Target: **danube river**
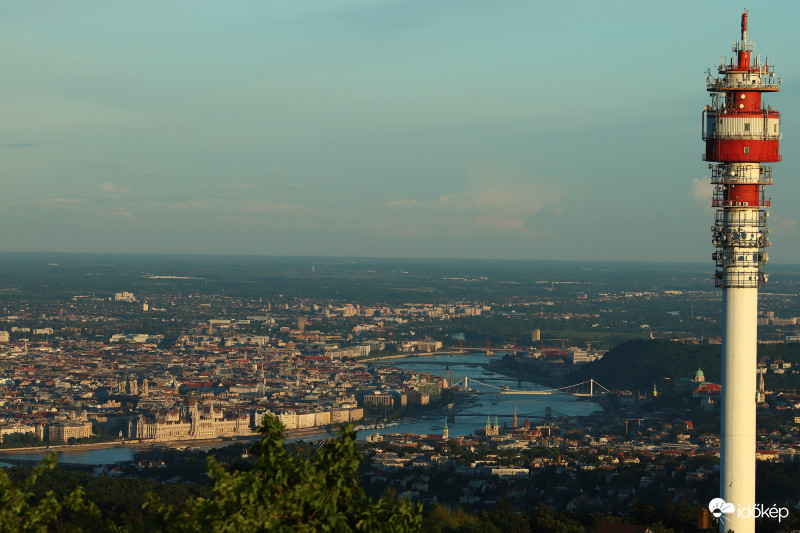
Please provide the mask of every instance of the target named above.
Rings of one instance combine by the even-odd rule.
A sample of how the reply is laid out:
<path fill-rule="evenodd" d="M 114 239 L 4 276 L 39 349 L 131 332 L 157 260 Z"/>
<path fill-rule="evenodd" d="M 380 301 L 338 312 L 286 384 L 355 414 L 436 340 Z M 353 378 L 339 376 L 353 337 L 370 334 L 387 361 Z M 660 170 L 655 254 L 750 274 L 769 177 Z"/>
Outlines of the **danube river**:
<path fill-rule="evenodd" d="M 496 416 L 501 426 L 513 424 L 513 414 L 516 407 L 520 426 L 527 417 L 533 425 L 542 422 L 548 409 L 553 417 L 585 415 L 602 409 L 599 405 L 573 395 L 557 393 L 544 395 L 530 395 L 498 394 L 506 386 L 511 389 L 543 389 L 540 385 L 530 382 L 515 380 L 487 370 L 484 366 L 492 359 L 483 353 L 473 353 L 465 355 L 448 354 L 390 359 L 376 364 L 389 364 L 400 368 L 449 377 L 456 383 L 469 377 L 469 387 L 477 392 L 475 400 L 462 410 L 454 413 L 454 422 L 447 423 L 450 437 L 473 434 L 477 429 L 485 427 L 486 419 L 489 415 L 493 424 Z M 111 446 L 99 448 L 60 449 L 59 461 L 64 463 L 96 465 L 104 465 L 131 461 L 137 448 L 130 446 Z M 427 416 L 421 420 L 401 423 L 387 427 L 362 429 L 358 433 L 358 437 L 363 440 L 371 433 L 401 433 L 440 434 L 447 420 L 446 415 Z M 199 442 L 183 441 L 179 444 L 203 450 L 226 446 L 238 441 L 207 441 Z M 27 460 L 41 460 L 46 452 L 0 452 L 0 462 L 5 455 Z M 288 438 L 288 441 L 327 438 L 327 432 Z M 503 357 L 499 354 L 492 357 Z"/>
<path fill-rule="evenodd" d="M 105 446 L 95 445 L 91 447 L 78 445 L 66 448 L 60 447 L 56 450 L 59 454 L 59 462 L 72 464 L 95 465 L 109 465 L 121 462 L 129 462 L 133 460 L 134 454 L 138 451 L 144 450 L 159 446 L 168 446 L 164 443 L 154 443 L 152 444 L 139 444 L 122 446 L 113 444 Z M 205 451 L 247 441 L 249 439 L 237 439 L 239 440 L 183 441 L 174 445 L 179 446 L 186 446 L 196 449 Z M 0 450 L 0 467 L 9 465 L 2 462 L 4 457 L 21 460 L 36 461 L 41 461 L 49 450 L 42 449 L 42 451 L 29 451 L 19 452 L 11 450 Z"/>
<path fill-rule="evenodd" d="M 473 434 L 477 429 L 485 427 L 487 416 L 494 422 L 496 417 L 501 427 L 505 424 L 512 427 L 514 411 L 516 407 L 520 426 L 527 417 L 532 424 L 542 423 L 549 408 L 552 417 L 586 415 L 602 409 L 598 404 L 572 395 L 559 393 L 536 395 L 510 394 L 499 394 L 503 388 L 527 390 L 544 389 L 541 385 L 525 381 L 521 381 L 487 370 L 484 366 L 494 358 L 503 356 L 499 353 L 491 357 L 479 352 L 465 355 L 447 354 L 428 356 L 398 358 L 385 361 L 393 366 L 449 377 L 452 371 L 452 381 L 457 385 L 466 377 L 470 388 L 478 393 L 475 402 L 455 414 L 455 422 L 447 423 L 450 437 Z M 441 433 L 447 418 L 444 414 L 437 417 L 426 417 L 420 421 L 403 423 L 376 429 L 365 429 L 359 432 L 359 439 L 373 433 L 411 433 L 432 434 Z"/>

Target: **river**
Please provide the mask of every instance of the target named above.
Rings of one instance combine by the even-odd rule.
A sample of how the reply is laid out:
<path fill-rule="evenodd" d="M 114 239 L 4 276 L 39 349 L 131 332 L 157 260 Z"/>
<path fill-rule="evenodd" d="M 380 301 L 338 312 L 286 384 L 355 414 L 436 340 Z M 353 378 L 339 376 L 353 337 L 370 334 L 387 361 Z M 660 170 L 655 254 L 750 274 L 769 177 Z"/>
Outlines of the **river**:
<path fill-rule="evenodd" d="M 600 405 L 574 395 L 558 393 L 539 395 L 498 394 L 505 385 L 510 389 L 541 390 L 543 386 L 532 382 L 515 380 L 482 367 L 492 359 L 484 353 L 471 353 L 466 355 L 440 355 L 391 359 L 390 364 L 397 367 L 449 377 L 451 371 L 453 383 L 457 383 L 467 377 L 469 381 L 469 388 L 478 392 L 477 401 L 455 415 L 455 421 L 447 424 L 450 437 L 474 434 L 475 430 L 485 427 L 488 415 L 493 424 L 496 416 L 501 427 L 505 424 L 512 427 L 514 411 L 516 407 L 519 426 L 528 418 L 533 425 L 543 422 L 548 407 L 553 417 L 586 415 L 602 409 Z M 394 426 L 375 429 L 366 429 L 359 432 L 359 439 L 373 433 L 402 433 L 441 434 L 447 419 L 446 415 L 425 417 L 422 421 L 401 423 Z M 502 357 L 503 353 L 498 353 L 492 357 Z"/>
<path fill-rule="evenodd" d="M 532 424 L 541 423 L 549 407 L 553 417 L 586 415 L 602 409 L 599 405 L 569 394 L 527 395 L 497 394 L 504 385 L 514 390 L 520 385 L 523 390 L 543 389 L 541 385 L 525 381 L 518 382 L 503 375 L 492 372 L 483 367 L 490 359 L 483 353 L 473 353 L 465 355 L 446 354 L 416 357 L 412 356 L 385 361 L 400 368 L 449 377 L 451 370 L 454 383 L 469 377 L 469 387 L 478 393 L 476 401 L 461 411 L 455 413 L 455 421 L 447 424 L 450 437 L 474 434 L 477 429 L 485 427 L 488 414 L 493 424 L 496 416 L 501 426 L 513 424 L 513 414 L 516 407 L 520 426 L 527 417 Z M 137 448 L 129 446 L 112 446 L 101 448 L 80 448 L 60 450 L 59 462 L 74 464 L 105 465 L 131 461 Z M 441 434 L 447 420 L 447 415 L 425 417 L 420 421 L 404 422 L 392 426 L 375 429 L 364 429 L 358 432 L 358 439 L 364 439 L 371 434 L 404 433 Z M 237 441 L 206 441 L 200 442 L 184 441 L 179 444 L 206 450 L 231 445 Z M 13 453 L 13 457 L 28 460 L 41 460 L 47 451 Z M 326 432 L 289 438 L 286 441 L 309 440 L 328 437 Z M 493 357 L 503 357 L 499 353 Z M 0 459 L 5 455 L 0 451 Z"/>
<path fill-rule="evenodd" d="M 138 451 L 160 446 L 170 446 L 166 443 L 154 443 L 143 445 L 112 445 L 104 447 L 82 447 L 78 445 L 72 448 L 58 448 L 59 463 L 91 465 L 109 465 L 121 462 L 129 462 L 133 460 L 134 454 Z M 185 446 L 204 451 L 247 441 L 253 439 L 237 439 L 239 440 L 183 441 L 179 443 L 174 443 L 175 446 Z M 42 449 L 42 451 L 31 451 L 19 452 L 11 450 L 0 450 L 0 467 L 9 465 L 1 462 L 4 457 L 15 459 L 33 461 L 41 461 L 50 450 Z"/>

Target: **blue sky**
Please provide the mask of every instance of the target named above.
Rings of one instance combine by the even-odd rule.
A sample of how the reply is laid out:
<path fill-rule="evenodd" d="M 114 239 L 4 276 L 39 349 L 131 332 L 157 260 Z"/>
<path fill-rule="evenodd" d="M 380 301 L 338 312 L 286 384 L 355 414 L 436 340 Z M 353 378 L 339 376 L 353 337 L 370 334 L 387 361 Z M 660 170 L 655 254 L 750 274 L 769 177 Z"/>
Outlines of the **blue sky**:
<path fill-rule="evenodd" d="M 712 250 L 709 172 L 701 157 L 700 114 L 706 102 L 705 76 L 738 38 L 741 5 L 722 2 L 646 2 L 412 1 L 234 1 L 40 2 L 33 0 L 0 6 L 0 159 L 4 176 L 0 207 L 0 251 L 154 252 L 547 259 L 709 261 Z M 785 90 L 766 101 L 784 113 L 783 163 L 775 165 L 770 258 L 775 263 L 800 263 L 798 157 L 800 65 L 793 56 L 800 47 L 796 26 L 800 4 L 787 1 L 750 4 L 750 39 L 775 65 Z"/>

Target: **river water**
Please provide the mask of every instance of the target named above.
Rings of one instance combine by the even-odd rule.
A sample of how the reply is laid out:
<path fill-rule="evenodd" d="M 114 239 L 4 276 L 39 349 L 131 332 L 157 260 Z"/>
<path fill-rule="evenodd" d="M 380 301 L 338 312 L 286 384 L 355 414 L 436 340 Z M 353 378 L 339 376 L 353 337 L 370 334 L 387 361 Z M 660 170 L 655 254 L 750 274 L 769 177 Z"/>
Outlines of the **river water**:
<path fill-rule="evenodd" d="M 129 462 L 133 460 L 134 454 L 138 451 L 147 448 L 130 446 L 113 446 L 101 448 L 81 448 L 77 446 L 73 449 L 58 449 L 60 463 L 91 465 L 109 465 L 121 462 Z M 0 451 L 0 467 L 9 465 L 1 462 L 3 457 L 22 460 L 41 461 L 48 451 L 12 452 Z M 185 441 L 179 444 L 204 451 L 231 445 L 245 440 L 236 441 Z"/>
<path fill-rule="evenodd" d="M 484 367 L 490 360 L 504 356 L 500 352 L 491 358 L 484 353 L 472 353 L 465 355 L 441 355 L 393 359 L 389 362 L 394 366 L 447 377 L 457 384 L 466 377 L 470 388 L 477 392 L 477 401 L 462 411 L 455 413 L 455 421 L 447 424 L 450 437 L 474 434 L 475 430 L 485 427 L 488 415 L 493 425 L 496 416 L 501 427 L 505 424 L 512 427 L 514 411 L 516 407 L 519 426 L 528 418 L 533 425 L 543 422 L 549 407 L 552 417 L 586 415 L 602 409 L 600 405 L 572 395 L 559 393 L 541 395 L 499 394 L 505 385 L 511 390 L 543 390 L 543 386 L 532 382 L 516 380 L 488 370 Z M 373 433 L 402 433 L 441 434 L 447 420 L 447 416 L 426 417 L 421 421 L 376 429 L 365 429 L 359 432 L 359 439 Z"/>
<path fill-rule="evenodd" d="M 387 360 L 393 366 L 447 377 L 451 375 L 455 384 L 468 377 L 470 388 L 477 392 L 477 400 L 461 412 L 454 413 L 455 421 L 447 423 L 450 437 L 473 434 L 477 429 L 485 427 L 488 415 L 493 424 L 496 416 L 500 426 L 513 424 L 513 414 L 516 407 L 520 426 L 527 417 L 534 425 L 543 421 L 548 407 L 553 417 L 585 415 L 602 409 L 598 404 L 568 394 L 528 395 L 498 394 L 504 386 L 514 389 L 530 390 L 543 389 L 541 385 L 532 382 L 518 381 L 490 371 L 483 367 L 491 360 L 484 352 L 464 355 L 441 355 L 417 357 L 409 357 Z M 127 446 L 114 446 L 105 448 L 61 450 L 59 462 L 74 464 L 103 465 L 132 461 L 136 448 Z M 425 417 L 421 420 L 375 429 L 363 429 L 358 432 L 358 438 L 363 439 L 374 433 L 386 434 L 393 433 L 441 434 L 447 420 L 447 415 Z M 194 442 L 188 441 L 181 444 L 204 450 L 230 445 L 236 441 Z M 12 457 L 29 460 L 42 460 L 46 451 L 7 454 Z M 286 440 L 311 440 L 328 437 L 325 432 L 315 435 L 307 435 Z M 5 454 L 0 451 L 0 461 Z M 493 357 L 503 357 L 499 353 Z"/>
<path fill-rule="evenodd" d="M 59 462 L 62 463 L 92 465 L 108 465 L 120 462 L 128 462 L 133 459 L 133 455 L 136 451 L 136 448 L 125 446 L 116 446 L 105 448 L 83 449 L 79 448 L 68 450 L 59 450 Z M 35 461 L 41 461 L 47 453 L 46 451 L 36 452 L 32 451 L 16 453 L 0 452 L 0 458 L 7 457 L 10 459 L 15 459 Z"/>

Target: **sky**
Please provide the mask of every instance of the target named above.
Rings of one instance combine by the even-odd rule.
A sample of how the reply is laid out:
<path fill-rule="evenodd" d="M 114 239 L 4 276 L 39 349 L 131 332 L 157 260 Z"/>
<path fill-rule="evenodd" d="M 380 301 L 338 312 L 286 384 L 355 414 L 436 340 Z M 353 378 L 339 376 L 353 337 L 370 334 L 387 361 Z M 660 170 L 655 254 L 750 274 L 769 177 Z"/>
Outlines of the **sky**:
<path fill-rule="evenodd" d="M 0 5 L 0 192 L 0 251 L 108 252 L 708 262 L 712 269 L 709 167 L 702 159 L 701 111 L 710 100 L 705 88 L 706 70 L 715 67 L 739 37 L 740 3 L 706 0 L 701 2 L 456 0 L 84 1 L 27 1 Z M 800 34 L 796 30 L 800 3 L 788 0 L 751 2 L 748 38 L 775 67 L 784 91 L 764 99 L 783 114 L 782 162 L 774 165 L 770 260 L 774 263 L 800 264 L 799 181 L 800 91 Z"/>

